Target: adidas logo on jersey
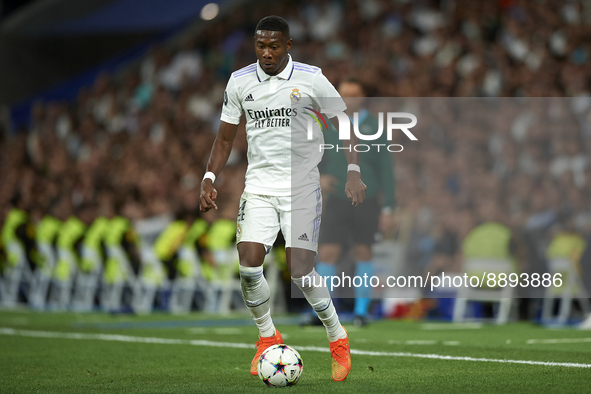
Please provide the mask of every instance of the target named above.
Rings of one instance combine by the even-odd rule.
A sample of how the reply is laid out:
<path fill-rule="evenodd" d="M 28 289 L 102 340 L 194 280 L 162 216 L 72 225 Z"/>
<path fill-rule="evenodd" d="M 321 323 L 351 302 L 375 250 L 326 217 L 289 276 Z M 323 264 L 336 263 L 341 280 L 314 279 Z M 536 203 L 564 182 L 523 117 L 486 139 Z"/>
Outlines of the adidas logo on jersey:
<path fill-rule="evenodd" d="M 309 240 L 306 233 L 302 234 L 298 239 L 299 240 L 305 241 L 309 241 Z"/>
<path fill-rule="evenodd" d="M 245 101 L 252 101 L 250 102 L 254 101 L 254 99 L 252 95 L 253 94 L 249 94 L 245 99 Z"/>

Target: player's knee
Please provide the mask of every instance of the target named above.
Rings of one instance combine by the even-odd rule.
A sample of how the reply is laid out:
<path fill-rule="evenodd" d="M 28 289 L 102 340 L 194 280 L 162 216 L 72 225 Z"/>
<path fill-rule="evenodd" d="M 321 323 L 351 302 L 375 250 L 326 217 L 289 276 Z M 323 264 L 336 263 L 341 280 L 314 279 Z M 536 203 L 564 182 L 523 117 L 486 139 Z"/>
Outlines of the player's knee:
<path fill-rule="evenodd" d="M 314 257 L 315 253 L 309 250 L 294 248 L 289 248 L 288 252 L 288 264 L 290 271 L 292 277 L 297 278 L 303 277 L 311 272 L 314 266 Z"/>
<path fill-rule="evenodd" d="M 319 246 L 318 255 L 319 261 L 330 264 L 335 264 L 340 256 L 341 250 L 340 245 L 336 244 L 323 244 Z"/>
<path fill-rule="evenodd" d="M 240 259 L 240 265 L 244 267 L 257 267 L 261 265 L 260 263 L 257 263 L 257 260 L 251 256 L 241 256 Z"/>
<path fill-rule="evenodd" d="M 258 267 L 262 265 L 264 260 L 265 254 L 265 249 L 263 245 L 254 243 L 239 243 L 238 246 L 239 257 L 240 265 L 246 267 Z"/>
<path fill-rule="evenodd" d="M 355 247 L 355 257 L 357 261 L 368 261 L 372 259 L 372 253 L 370 245 L 364 244 L 357 244 Z"/>

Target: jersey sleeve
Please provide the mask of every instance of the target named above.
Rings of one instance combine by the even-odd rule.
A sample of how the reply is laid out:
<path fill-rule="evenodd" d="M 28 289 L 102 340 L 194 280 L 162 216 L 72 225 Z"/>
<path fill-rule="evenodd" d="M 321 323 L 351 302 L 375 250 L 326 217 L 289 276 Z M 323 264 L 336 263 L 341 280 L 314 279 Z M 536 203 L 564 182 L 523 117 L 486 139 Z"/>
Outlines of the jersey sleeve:
<path fill-rule="evenodd" d="M 327 78 L 319 71 L 314 77 L 312 81 L 312 92 L 319 108 L 334 109 L 334 110 L 345 111 L 347 107 L 345 103 L 338 92 Z M 331 118 L 337 115 L 331 115 L 329 117 Z"/>
<path fill-rule="evenodd" d="M 220 119 L 224 122 L 237 125 L 240 121 L 240 118 L 242 114 L 242 107 L 240 102 L 238 93 L 235 81 L 233 75 L 232 75 L 229 80 L 224 94 L 222 107 L 222 111 Z"/>

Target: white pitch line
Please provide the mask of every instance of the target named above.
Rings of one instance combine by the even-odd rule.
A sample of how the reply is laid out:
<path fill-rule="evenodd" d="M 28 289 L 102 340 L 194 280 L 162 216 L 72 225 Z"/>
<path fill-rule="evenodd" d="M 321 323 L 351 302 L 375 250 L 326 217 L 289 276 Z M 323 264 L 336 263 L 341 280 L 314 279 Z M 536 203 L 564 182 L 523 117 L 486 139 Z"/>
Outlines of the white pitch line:
<path fill-rule="evenodd" d="M 420 326 L 422 330 L 455 330 L 476 329 L 480 329 L 483 327 L 483 323 L 479 322 L 466 322 L 462 323 L 425 323 Z"/>
<path fill-rule="evenodd" d="M 24 330 L 9 328 L 0 328 L 0 335 L 45 338 L 51 338 L 87 340 L 97 340 L 136 343 L 169 344 L 234 348 L 252 349 L 255 345 L 244 343 L 222 342 L 218 342 L 203 340 L 191 340 L 148 337 L 139 337 L 123 335 L 107 334 L 98 334 L 59 332 Z M 351 354 L 371 356 L 400 357 L 421 358 L 454 361 L 488 362 L 548 366 L 579 368 L 591 368 L 591 364 L 548 362 L 524 360 L 493 359 L 468 357 L 448 356 L 433 354 L 418 354 L 402 352 L 388 352 L 366 351 L 351 349 Z M 298 351 L 312 351 L 328 353 L 328 348 L 302 346 L 297 348 Z"/>
<path fill-rule="evenodd" d="M 252 344 L 226 342 L 216 342 L 204 340 L 190 340 L 147 337 L 137 337 L 124 335 L 104 334 L 71 333 L 61 332 L 34 331 L 28 330 L 20 330 L 9 328 L 0 328 L 0 335 L 8 335 L 30 337 L 49 338 L 72 339 L 82 339 L 137 343 L 170 344 L 204 346 L 221 347 L 246 348 L 255 348 Z"/>
<path fill-rule="evenodd" d="M 393 340 L 388 340 L 387 344 L 398 345 L 435 345 L 439 343 L 439 341 L 433 340 L 409 340 L 405 341 Z M 441 343 L 442 345 L 451 346 L 455 346 L 460 344 L 460 342 L 458 341 L 442 341 Z"/>
<path fill-rule="evenodd" d="M 591 342 L 591 338 L 562 338 L 560 339 L 531 339 L 527 340 L 526 344 L 555 344 L 572 343 L 576 343 Z"/>
<path fill-rule="evenodd" d="M 435 345 L 439 342 L 435 340 L 412 340 L 402 341 L 394 340 L 390 340 L 386 343 L 390 344 L 399 345 Z"/>
<path fill-rule="evenodd" d="M 438 341 L 434 340 L 408 340 L 403 343 L 406 345 L 434 345 L 438 343 Z"/>

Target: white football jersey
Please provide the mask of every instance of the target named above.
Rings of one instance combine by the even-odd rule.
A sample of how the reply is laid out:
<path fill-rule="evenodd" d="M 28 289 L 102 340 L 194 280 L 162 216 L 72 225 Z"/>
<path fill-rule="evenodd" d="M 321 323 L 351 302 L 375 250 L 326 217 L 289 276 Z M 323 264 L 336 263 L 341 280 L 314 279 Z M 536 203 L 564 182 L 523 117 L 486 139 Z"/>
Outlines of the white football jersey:
<path fill-rule="evenodd" d="M 308 188 L 312 190 L 318 187 L 319 177 L 317 166 L 323 156 L 318 146 L 324 142 L 323 135 L 318 126 L 314 125 L 313 140 L 308 140 L 302 121 L 307 118 L 303 113 L 303 106 L 313 107 L 316 111 L 322 108 L 322 98 L 332 98 L 330 108 L 343 111 L 347 108 L 338 92 L 317 67 L 293 61 L 289 55 L 288 64 L 282 72 L 275 76 L 270 76 L 264 72 L 257 62 L 234 72 L 230 78 L 225 91 L 221 117 L 222 121 L 232 124 L 238 124 L 243 113 L 246 119 L 246 130 L 248 146 L 248 166 L 246 174 L 245 192 L 273 196 L 288 196 Z M 296 118 L 300 119 L 300 126 L 296 126 Z"/>

